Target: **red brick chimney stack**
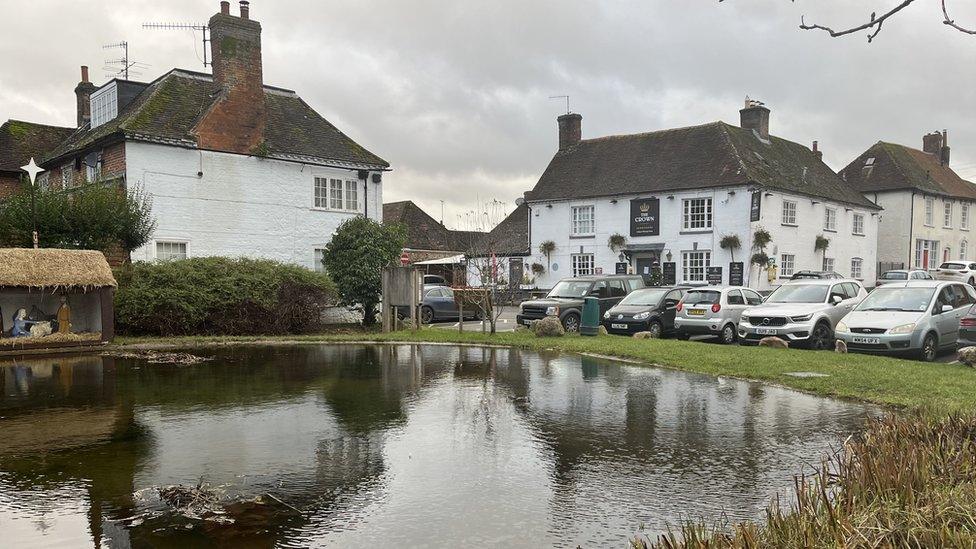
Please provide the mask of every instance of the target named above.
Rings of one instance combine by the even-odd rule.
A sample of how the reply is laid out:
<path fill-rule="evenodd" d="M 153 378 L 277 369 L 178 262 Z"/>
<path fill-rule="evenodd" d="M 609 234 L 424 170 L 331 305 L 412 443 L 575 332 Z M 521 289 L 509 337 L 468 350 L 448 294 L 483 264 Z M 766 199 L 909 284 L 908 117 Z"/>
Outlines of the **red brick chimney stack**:
<path fill-rule="evenodd" d="M 221 11 L 210 18 L 213 79 L 220 92 L 220 98 L 196 127 L 200 146 L 214 150 L 251 154 L 263 142 L 266 119 L 266 109 L 263 79 L 261 37 L 261 24 L 249 19 L 249 7 L 247 2 L 241 2 L 241 18 L 230 15 L 228 2 L 221 2 Z"/>
<path fill-rule="evenodd" d="M 557 119 L 559 131 L 559 151 L 563 151 L 576 145 L 581 141 L 581 125 L 582 115 L 575 113 L 570 113 L 559 116 Z"/>
<path fill-rule="evenodd" d="M 227 0 L 220 2 L 220 9 L 221 7 L 220 13 L 224 15 L 230 15 L 230 2 Z"/>
<path fill-rule="evenodd" d="M 936 156 L 942 165 L 948 165 L 950 157 L 950 149 L 947 142 L 947 131 L 943 130 L 942 132 L 936 131 L 923 136 L 923 151 Z"/>
<path fill-rule="evenodd" d="M 740 110 L 740 128 L 753 130 L 763 139 L 769 139 L 769 128 L 770 110 L 760 101 L 751 100 L 747 97 L 745 103 L 745 107 Z"/>
<path fill-rule="evenodd" d="M 240 15 L 242 19 L 249 20 L 249 1 L 245 0 L 240 0 Z"/>
<path fill-rule="evenodd" d="M 89 68 L 86 66 L 81 66 L 81 80 L 74 90 L 76 95 L 77 126 L 82 127 L 90 122 L 91 117 L 90 106 L 90 96 L 97 88 L 89 81 Z"/>
<path fill-rule="evenodd" d="M 823 152 L 819 149 L 819 142 L 815 139 L 812 144 L 812 151 L 816 157 L 820 160 L 822 160 L 823 156 Z"/>

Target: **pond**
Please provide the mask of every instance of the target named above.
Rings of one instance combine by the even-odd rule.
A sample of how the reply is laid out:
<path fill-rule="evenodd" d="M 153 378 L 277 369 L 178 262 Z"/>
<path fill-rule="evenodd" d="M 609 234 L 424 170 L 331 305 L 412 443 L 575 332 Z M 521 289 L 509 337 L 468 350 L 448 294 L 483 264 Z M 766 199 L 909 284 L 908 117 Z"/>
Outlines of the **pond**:
<path fill-rule="evenodd" d="M 18 547 L 449 547 L 468 546 L 545 547 L 623 547 L 641 527 L 651 535 L 682 519 L 760 518 L 763 507 L 776 493 L 789 494 L 793 475 L 818 463 L 823 453 L 837 447 L 876 410 L 853 403 L 815 397 L 776 387 L 566 354 L 449 346 L 296 345 L 223 347 L 191 351 L 214 360 L 190 366 L 151 364 L 141 359 L 81 356 L 24 360 L 0 366 L 0 527 L 6 545 Z M 200 510 L 160 496 L 160 487 L 200 487 L 210 506 Z"/>

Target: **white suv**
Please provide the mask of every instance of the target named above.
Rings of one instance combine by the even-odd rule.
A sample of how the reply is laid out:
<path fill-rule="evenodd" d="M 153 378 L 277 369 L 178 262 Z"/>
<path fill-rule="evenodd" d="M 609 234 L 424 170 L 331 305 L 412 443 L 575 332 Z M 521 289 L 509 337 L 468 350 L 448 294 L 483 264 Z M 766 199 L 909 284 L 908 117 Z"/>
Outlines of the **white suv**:
<path fill-rule="evenodd" d="M 976 263 L 959 261 L 960 262 L 944 262 L 937 269 L 932 272 L 933 277 L 937 280 L 955 281 L 960 282 L 967 283 L 972 286 L 976 286 Z"/>
<path fill-rule="evenodd" d="M 762 305 L 743 310 L 738 329 L 740 344 L 756 344 L 764 337 L 776 336 L 793 344 L 819 350 L 832 348 L 834 341 L 834 326 L 868 295 L 860 281 L 849 279 L 828 279 L 824 280 L 799 280 L 787 282 L 769 295 Z"/>

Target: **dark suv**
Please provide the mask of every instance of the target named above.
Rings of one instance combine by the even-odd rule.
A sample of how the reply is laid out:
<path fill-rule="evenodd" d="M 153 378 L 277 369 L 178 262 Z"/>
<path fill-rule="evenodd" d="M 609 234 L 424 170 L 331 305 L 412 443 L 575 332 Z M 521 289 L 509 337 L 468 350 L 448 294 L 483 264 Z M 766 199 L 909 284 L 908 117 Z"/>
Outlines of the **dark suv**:
<path fill-rule="evenodd" d="M 596 297 L 600 304 L 600 317 L 632 291 L 646 287 L 640 275 L 593 275 L 560 280 L 549 293 L 546 298 L 526 301 L 521 304 L 517 322 L 522 325 L 528 325 L 547 316 L 558 316 L 567 332 L 579 332 L 583 306 L 587 297 Z"/>

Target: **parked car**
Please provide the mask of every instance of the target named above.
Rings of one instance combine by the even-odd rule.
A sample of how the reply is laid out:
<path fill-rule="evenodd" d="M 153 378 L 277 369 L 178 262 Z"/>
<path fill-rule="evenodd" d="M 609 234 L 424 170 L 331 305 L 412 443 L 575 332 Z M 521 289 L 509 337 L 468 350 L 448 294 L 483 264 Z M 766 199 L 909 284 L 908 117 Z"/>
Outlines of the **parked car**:
<path fill-rule="evenodd" d="M 425 287 L 430 286 L 448 286 L 446 279 L 442 276 L 438 275 L 425 274 L 423 278 L 423 284 Z"/>
<path fill-rule="evenodd" d="M 739 324 L 739 344 L 756 344 L 764 337 L 775 336 L 788 341 L 791 345 L 807 347 L 818 350 L 830 349 L 834 344 L 834 326 L 868 295 L 860 281 L 849 279 L 810 279 L 787 282 L 770 294 L 761 306 L 748 308 L 743 312 Z"/>
<path fill-rule="evenodd" d="M 844 277 L 838 273 L 831 271 L 824 271 L 803 270 L 797 271 L 791 276 L 791 280 L 814 279 L 842 279 Z"/>
<path fill-rule="evenodd" d="M 875 353 L 912 353 L 925 362 L 933 360 L 941 349 L 954 348 L 959 340 L 961 322 L 976 303 L 976 290 L 971 286 L 958 282 L 922 280 L 888 284 L 871 292 L 855 309 L 837 324 L 835 329 L 836 337 L 846 342 L 848 350 Z"/>
<path fill-rule="evenodd" d="M 957 342 L 957 348 L 961 348 L 971 346 L 976 346 L 976 306 L 974 306 L 960 319 L 959 330 L 959 334 Z"/>
<path fill-rule="evenodd" d="M 961 262 L 943 262 L 932 274 L 935 280 L 945 280 L 962 282 L 967 283 L 972 286 L 976 286 L 976 263 L 959 261 Z"/>
<path fill-rule="evenodd" d="M 422 324 L 429 324 L 438 320 L 457 320 L 459 312 L 455 299 L 453 289 L 445 286 L 433 286 L 424 290 L 423 299 L 420 305 L 420 319 Z M 465 317 L 474 319 L 479 317 L 480 313 L 474 310 L 470 311 L 465 310 Z"/>
<path fill-rule="evenodd" d="M 676 307 L 684 294 L 686 287 L 653 287 L 635 290 L 629 294 L 604 314 L 602 324 L 610 334 L 628 335 L 640 332 L 651 332 L 656 338 L 673 333 Z"/>
<path fill-rule="evenodd" d="M 743 311 L 749 307 L 761 305 L 764 301 L 758 293 L 748 288 L 740 287 L 709 287 L 688 290 L 677 308 L 675 323 L 676 334 L 680 338 L 687 338 L 693 335 L 708 335 L 717 336 L 725 345 L 737 342 L 737 326 Z"/>
<path fill-rule="evenodd" d="M 516 318 L 517 324 L 528 325 L 547 316 L 558 316 L 567 332 L 578 332 L 580 325 L 585 297 L 595 297 L 599 300 L 601 316 L 630 293 L 645 286 L 642 278 L 638 275 L 594 275 L 560 280 L 545 298 L 526 301 L 521 304 Z"/>
<path fill-rule="evenodd" d="M 911 280 L 933 280 L 933 277 L 927 271 L 915 269 L 917 270 L 892 270 L 884 272 L 876 281 L 875 287 L 877 287 L 894 282 L 903 282 Z"/>

